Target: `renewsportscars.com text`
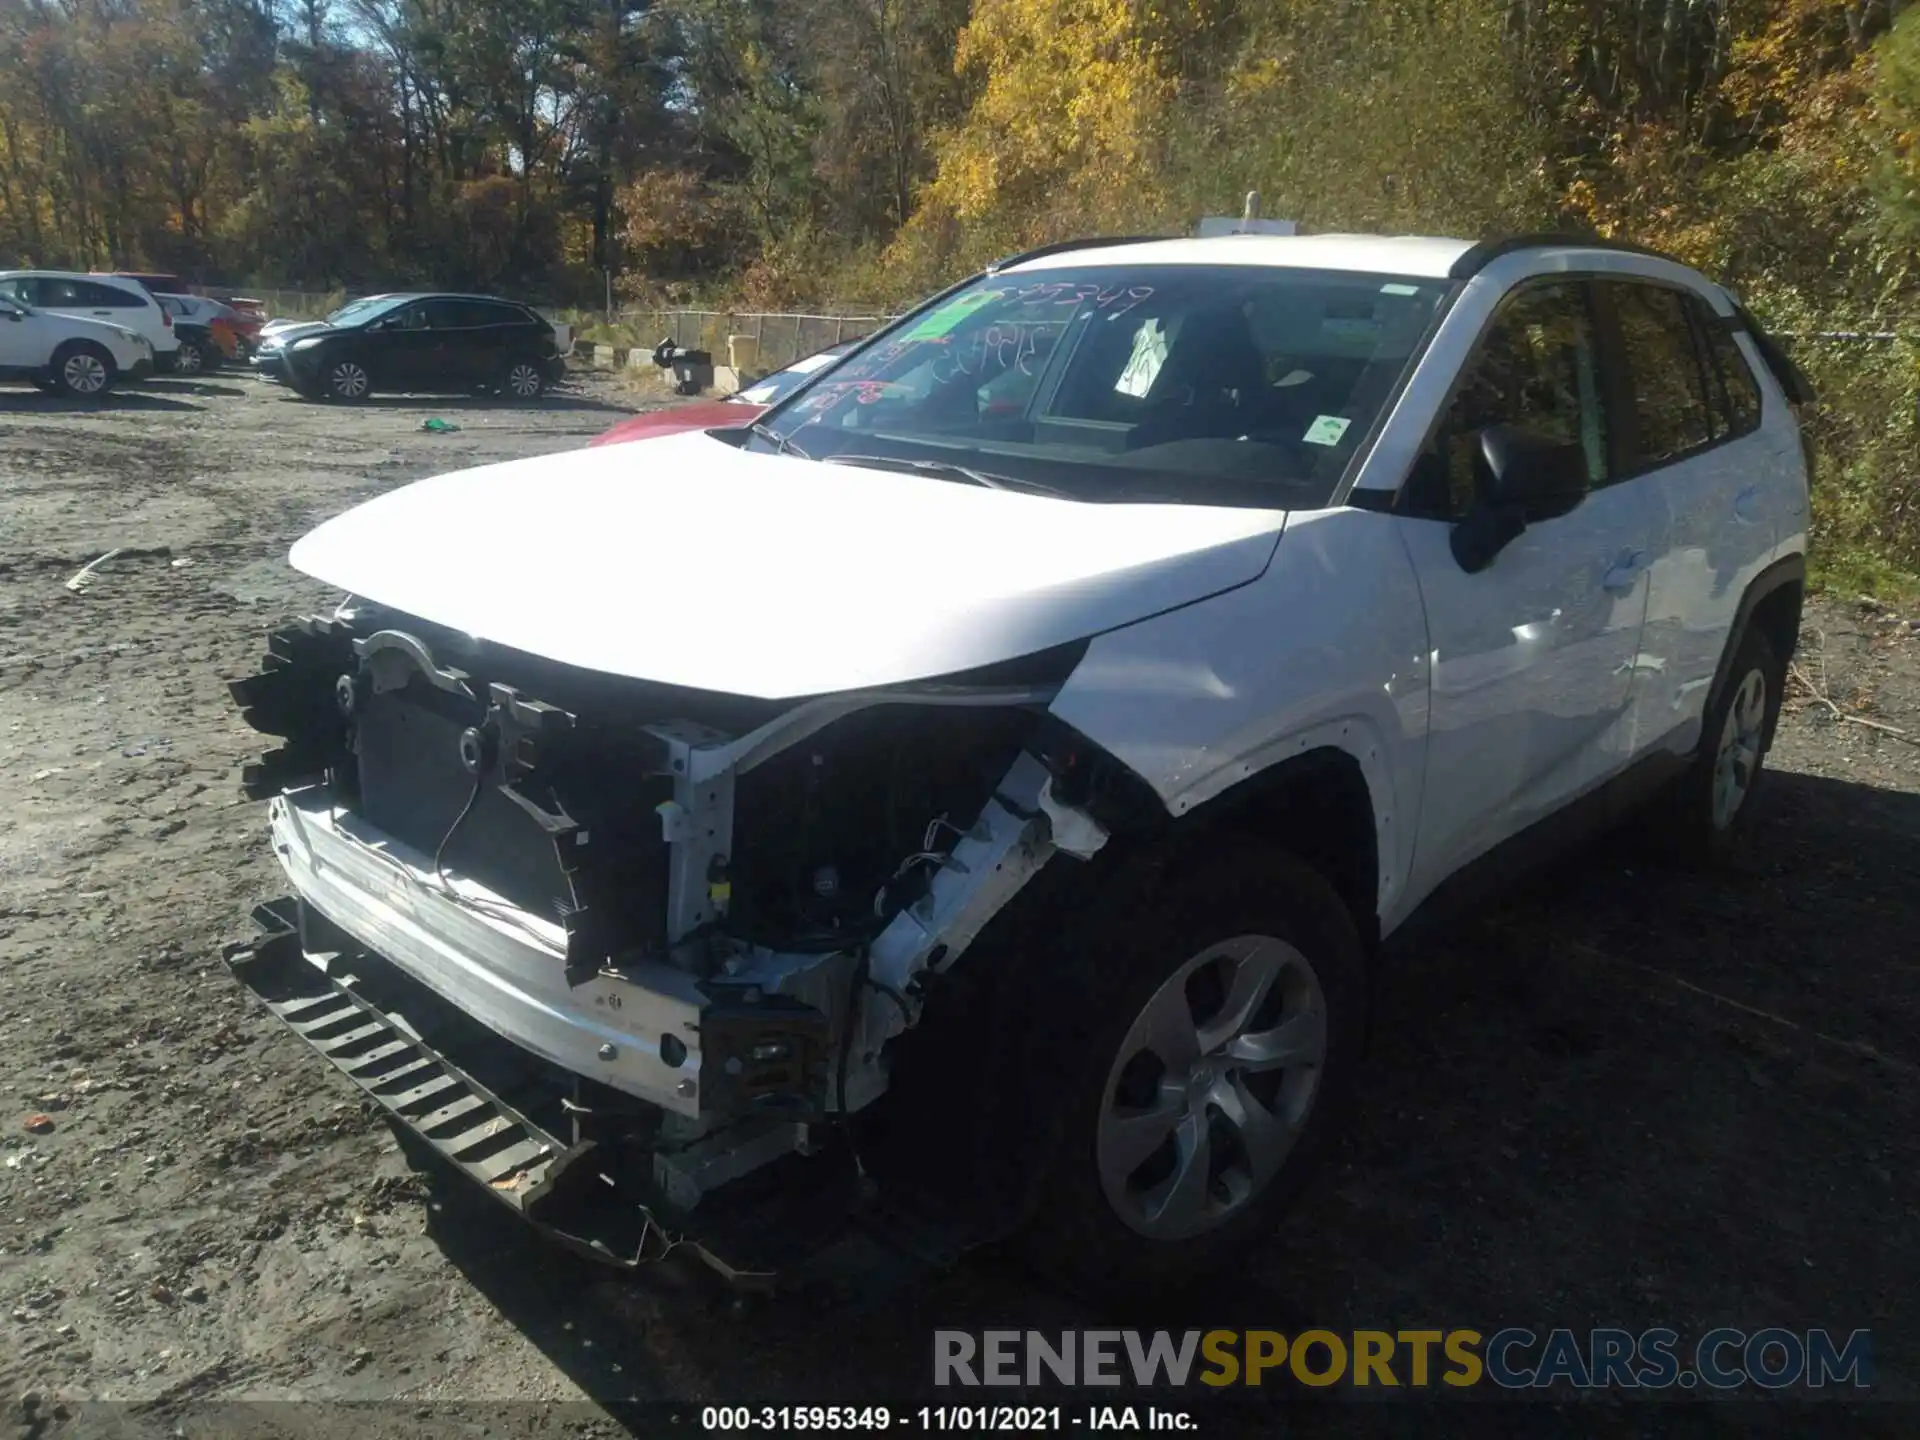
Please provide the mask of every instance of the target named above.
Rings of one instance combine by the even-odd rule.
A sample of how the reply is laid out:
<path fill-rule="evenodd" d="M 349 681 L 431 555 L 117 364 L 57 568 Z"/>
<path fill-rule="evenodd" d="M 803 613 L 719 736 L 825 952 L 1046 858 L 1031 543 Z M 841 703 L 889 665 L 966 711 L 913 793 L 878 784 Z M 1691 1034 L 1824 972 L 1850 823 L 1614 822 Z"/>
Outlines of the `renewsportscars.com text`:
<path fill-rule="evenodd" d="M 933 1375 L 936 1386 L 1166 1386 L 1257 1387 L 1263 1384 L 1423 1389 L 1491 1385 L 1506 1389 L 1605 1389 L 1868 1388 L 1873 1384 L 1869 1331 L 1716 1328 L 1688 1341 L 1671 1329 L 1534 1330 L 1512 1326 L 1487 1333 L 1472 1329 L 1249 1331 L 935 1331 Z"/>

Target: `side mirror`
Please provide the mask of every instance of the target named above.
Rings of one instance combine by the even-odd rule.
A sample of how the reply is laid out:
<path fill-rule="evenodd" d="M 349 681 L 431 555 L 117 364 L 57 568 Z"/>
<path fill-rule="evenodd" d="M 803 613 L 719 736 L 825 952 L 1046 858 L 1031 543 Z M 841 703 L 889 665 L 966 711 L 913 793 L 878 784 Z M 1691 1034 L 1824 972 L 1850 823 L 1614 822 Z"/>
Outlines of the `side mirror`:
<path fill-rule="evenodd" d="M 1494 503 L 1518 506 L 1527 520 L 1552 518 L 1570 512 L 1585 496 L 1587 483 L 1585 454 L 1580 444 L 1556 442 L 1509 425 L 1493 425 L 1482 431 L 1480 439 L 1482 457 L 1489 482 L 1488 496 Z"/>
<path fill-rule="evenodd" d="M 1554 441 L 1510 425 L 1498 424 L 1483 429 L 1480 436 L 1483 486 L 1482 500 L 1454 527 L 1449 544 L 1458 563 L 1470 574 L 1484 570 L 1529 524 L 1569 513 L 1584 498 L 1587 486 L 1585 453 L 1580 445 Z"/>

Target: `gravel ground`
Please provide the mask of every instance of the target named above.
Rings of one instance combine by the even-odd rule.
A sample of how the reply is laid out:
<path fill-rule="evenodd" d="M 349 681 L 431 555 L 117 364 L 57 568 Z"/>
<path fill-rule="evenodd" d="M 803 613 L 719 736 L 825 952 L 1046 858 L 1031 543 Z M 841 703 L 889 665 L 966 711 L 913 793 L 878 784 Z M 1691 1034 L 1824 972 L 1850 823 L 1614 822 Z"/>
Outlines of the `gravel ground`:
<path fill-rule="evenodd" d="M 249 1429 L 311 1433 L 280 1400 L 403 1401 L 355 1413 L 366 1433 L 420 1433 L 451 1412 L 464 1434 L 613 1429 L 622 1400 L 892 1403 L 927 1392 L 931 1329 L 1129 1324 L 1157 1327 L 1671 1326 L 1690 1337 L 1716 1325 L 1872 1328 L 1880 1394 L 1913 1398 L 1920 1389 L 1920 1235 L 1913 1189 L 1920 1132 L 1920 748 L 1840 713 L 1920 735 L 1920 635 L 1903 617 L 1848 604 L 1815 606 L 1751 849 L 1719 874 L 1693 877 L 1646 866 L 1630 837 L 1606 840 L 1468 927 L 1395 958 L 1358 1130 L 1242 1279 L 1189 1315 L 1093 1317 L 986 1255 L 875 1312 L 826 1318 L 777 1307 L 738 1312 L 703 1291 L 625 1280 L 553 1253 L 492 1206 L 414 1175 L 383 1123 L 234 984 L 217 957 L 254 904 L 281 892 L 257 808 L 237 799 L 235 766 L 262 744 L 235 716 L 222 682 L 251 672 L 269 626 L 328 598 L 283 565 L 287 545 L 315 522 L 383 489 L 437 471 L 577 446 L 635 404 L 607 378 L 583 376 L 538 409 L 385 399 L 355 411 L 305 404 L 245 378 L 155 383 L 97 410 L 70 409 L 25 390 L 0 392 L 0 811 L 0 1372 L 22 1434 L 57 1433 L 101 1412 L 53 1409 L 107 1399 L 138 1433 L 169 1434 L 191 1407 L 244 1400 Z M 1581 1428 L 1633 1429 L 1647 1411 L 1588 1409 Z M 78 594 L 65 587 L 79 567 L 118 546 Z M 419 430 L 431 414 L 463 427 L 443 436 Z M 563 1413 L 503 1401 L 573 1401 Z"/>

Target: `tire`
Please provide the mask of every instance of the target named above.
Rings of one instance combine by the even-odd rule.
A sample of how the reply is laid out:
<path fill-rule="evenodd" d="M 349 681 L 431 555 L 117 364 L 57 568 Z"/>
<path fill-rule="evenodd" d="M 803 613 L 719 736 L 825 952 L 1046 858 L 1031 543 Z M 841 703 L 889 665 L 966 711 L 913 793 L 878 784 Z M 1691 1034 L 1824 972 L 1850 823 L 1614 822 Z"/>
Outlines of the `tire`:
<path fill-rule="evenodd" d="M 536 360 L 520 359 L 509 362 L 502 372 L 499 387 L 500 394 L 510 401 L 525 403 L 539 400 L 550 386 L 544 369 Z"/>
<path fill-rule="evenodd" d="M 115 379 L 116 368 L 110 353 L 90 341 L 69 341 L 57 348 L 49 364 L 48 379 L 52 393 L 75 399 L 97 399 L 111 389 Z"/>
<path fill-rule="evenodd" d="M 1649 813 L 1649 833 L 1668 857 L 1688 866 L 1710 864 L 1725 859 L 1751 821 L 1754 794 L 1764 774 L 1764 761 L 1774 736 L 1783 695 L 1785 665 L 1763 633 L 1749 626 L 1740 636 L 1727 671 L 1704 716 L 1700 747 L 1687 769 Z"/>
<path fill-rule="evenodd" d="M 1052 1143 L 1027 1141 L 1026 1154 L 1044 1154 L 1037 1207 L 1021 1244 L 1037 1267 L 1077 1287 L 1130 1296 L 1181 1289 L 1214 1275 L 1264 1236 L 1320 1159 L 1343 1120 L 1365 1043 L 1365 945 L 1350 913 L 1325 877 L 1289 854 L 1249 841 L 1182 865 L 1148 894 L 1132 884 L 1066 944 L 1092 963 L 1069 963 L 1056 975 L 1070 983 L 1024 999 L 1034 1025 L 1016 1092 L 1052 1131 Z M 1295 1055 L 1292 1064 L 1272 1065 L 1282 1047 Z M 1052 1108 L 1031 1103 L 1050 1094 L 1060 1098 Z"/>
<path fill-rule="evenodd" d="M 371 376 L 362 363 L 348 356 L 325 361 L 322 373 L 323 392 L 328 399 L 343 403 L 362 403 L 372 396 Z"/>
<path fill-rule="evenodd" d="M 183 340 L 178 350 L 173 371 L 184 376 L 198 376 L 214 368 L 208 353 L 196 340 Z"/>

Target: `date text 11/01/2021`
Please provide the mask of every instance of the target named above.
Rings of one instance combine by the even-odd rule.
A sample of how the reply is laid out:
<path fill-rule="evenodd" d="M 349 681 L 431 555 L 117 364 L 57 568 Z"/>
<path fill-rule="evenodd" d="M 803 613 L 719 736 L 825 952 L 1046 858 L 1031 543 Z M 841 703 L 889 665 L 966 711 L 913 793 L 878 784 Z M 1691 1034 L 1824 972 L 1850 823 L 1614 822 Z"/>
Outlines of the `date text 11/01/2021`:
<path fill-rule="evenodd" d="M 898 1409 L 881 1406 L 711 1406 L 701 1409 L 701 1429 L 708 1432 L 841 1431 L 913 1430 L 920 1432 L 1131 1431 L 1192 1432 L 1200 1428 L 1193 1416 L 1184 1410 L 1123 1404 L 1086 1406 L 948 1405 Z"/>

